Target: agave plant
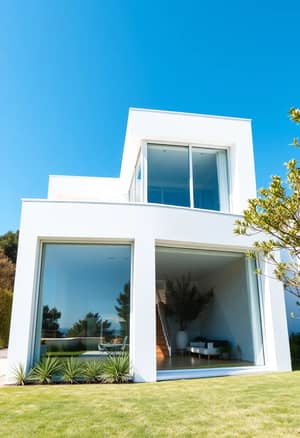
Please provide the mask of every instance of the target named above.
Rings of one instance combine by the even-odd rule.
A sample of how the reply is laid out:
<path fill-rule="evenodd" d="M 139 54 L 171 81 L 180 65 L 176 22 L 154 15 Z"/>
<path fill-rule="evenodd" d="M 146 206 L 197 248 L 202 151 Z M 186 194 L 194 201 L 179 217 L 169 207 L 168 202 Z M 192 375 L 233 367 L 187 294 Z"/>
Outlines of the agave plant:
<path fill-rule="evenodd" d="M 32 371 L 26 372 L 25 367 L 23 366 L 24 365 L 20 363 L 18 364 L 13 366 L 12 369 L 13 377 L 14 375 L 16 385 L 22 386 L 26 384 L 30 379 Z"/>
<path fill-rule="evenodd" d="M 62 365 L 60 360 L 56 358 L 47 357 L 47 358 L 42 359 L 42 361 L 34 366 L 33 370 L 32 371 L 31 378 L 39 383 L 43 384 L 47 384 L 51 383 L 54 375 L 59 374 L 62 368 Z"/>
<path fill-rule="evenodd" d="M 129 372 L 129 354 L 125 352 L 117 356 L 110 356 L 104 361 L 103 366 L 102 379 L 103 383 L 127 383 L 130 377 Z"/>
<path fill-rule="evenodd" d="M 101 376 L 103 372 L 103 362 L 98 360 L 90 360 L 92 361 L 87 361 L 84 367 L 83 373 L 83 377 L 85 378 L 88 383 L 93 383 L 99 381 L 101 381 Z"/>
<path fill-rule="evenodd" d="M 64 382 L 72 384 L 74 383 L 78 383 L 84 372 L 83 366 L 81 362 L 77 359 L 73 357 L 70 357 L 62 363 L 62 374 Z"/>

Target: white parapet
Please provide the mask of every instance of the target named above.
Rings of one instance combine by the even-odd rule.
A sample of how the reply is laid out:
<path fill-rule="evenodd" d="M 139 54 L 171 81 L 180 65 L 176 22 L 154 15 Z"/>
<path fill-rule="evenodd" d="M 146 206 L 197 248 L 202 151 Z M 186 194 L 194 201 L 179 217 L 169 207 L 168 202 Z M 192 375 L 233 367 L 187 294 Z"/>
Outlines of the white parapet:
<path fill-rule="evenodd" d="M 128 194 L 122 185 L 119 178 L 86 177 L 78 176 L 71 176 L 49 175 L 48 198 L 49 200 L 62 201 L 90 201 L 107 202 L 105 201 L 114 202 L 128 202 Z"/>

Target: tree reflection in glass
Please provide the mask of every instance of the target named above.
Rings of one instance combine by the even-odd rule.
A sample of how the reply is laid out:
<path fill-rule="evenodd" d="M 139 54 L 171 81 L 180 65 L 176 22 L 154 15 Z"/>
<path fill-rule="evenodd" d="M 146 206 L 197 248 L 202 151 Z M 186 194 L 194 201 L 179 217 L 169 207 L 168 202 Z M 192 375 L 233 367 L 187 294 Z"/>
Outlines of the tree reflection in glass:
<path fill-rule="evenodd" d="M 39 298 L 39 312 L 36 330 L 35 359 L 39 360 L 42 355 L 59 356 L 92 356 L 101 357 L 107 349 L 117 350 L 118 346 L 123 349 L 128 348 L 130 304 L 130 291 L 131 249 L 130 245 L 106 245 L 50 244 L 43 245 L 43 251 Z"/>

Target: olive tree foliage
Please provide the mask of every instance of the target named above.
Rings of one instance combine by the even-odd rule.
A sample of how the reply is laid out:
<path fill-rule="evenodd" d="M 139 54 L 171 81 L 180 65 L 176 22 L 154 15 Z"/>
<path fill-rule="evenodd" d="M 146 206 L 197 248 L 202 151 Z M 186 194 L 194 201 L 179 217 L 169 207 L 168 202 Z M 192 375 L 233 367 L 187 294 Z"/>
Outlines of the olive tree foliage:
<path fill-rule="evenodd" d="M 262 238 L 255 242 L 255 248 L 263 255 L 266 260 L 274 266 L 273 275 L 283 283 L 285 290 L 300 298 L 300 172 L 299 163 L 294 158 L 284 164 L 287 170 L 285 181 L 279 176 L 272 176 L 269 187 L 259 189 L 257 198 L 248 200 L 248 207 L 243 214 L 243 219 L 236 220 L 234 232 L 240 235 L 251 235 L 256 234 Z M 289 113 L 291 120 L 300 125 L 300 108 L 292 108 Z M 296 137 L 293 141 L 293 146 L 300 147 L 299 141 Z M 284 250 L 286 257 L 281 260 L 281 255 Z"/>

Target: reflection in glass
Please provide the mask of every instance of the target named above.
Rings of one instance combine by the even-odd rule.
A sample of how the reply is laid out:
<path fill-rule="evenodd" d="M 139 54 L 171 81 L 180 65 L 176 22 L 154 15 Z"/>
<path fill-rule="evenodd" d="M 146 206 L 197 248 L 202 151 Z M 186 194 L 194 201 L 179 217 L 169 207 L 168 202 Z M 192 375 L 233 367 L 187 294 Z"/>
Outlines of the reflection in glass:
<path fill-rule="evenodd" d="M 108 354 L 117 354 L 127 349 L 129 344 L 130 277 L 130 266 L 131 250 L 129 245 L 88 245 L 66 244 L 44 244 L 43 249 L 42 268 L 40 286 L 39 311 L 36 335 L 35 360 L 39 360 L 42 355 L 82 356 L 87 357 L 91 356 L 104 357 Z"/>
<path fill-rule="evenodd" d="M 182 206 L 190 206 L 189 182 L 189 156 L 187 147 L 160 145 L 148 145 L 148 202 L 155 203 Z"/>
<path fill-rule="evenodd" d="M 214 210 L 221 210 L 225 211 L 228 209 L 227 200 L 227 183 L 226 160 L 226 151 L 207 150 L 200 148 L 192 148 L 193 183 L 194 207 L 198 208 Z"/>

